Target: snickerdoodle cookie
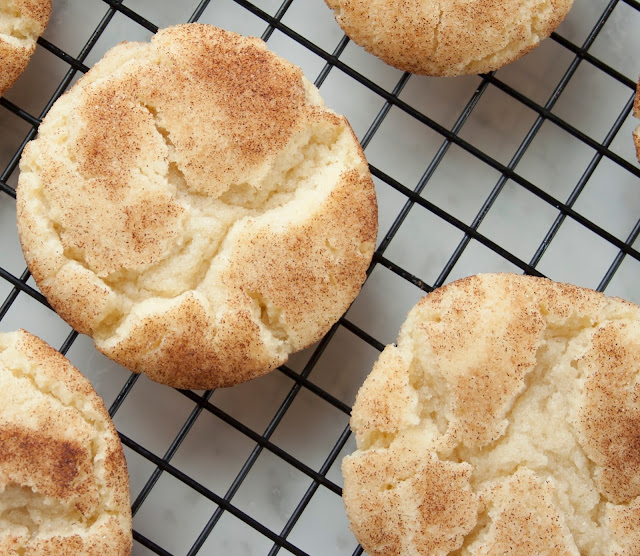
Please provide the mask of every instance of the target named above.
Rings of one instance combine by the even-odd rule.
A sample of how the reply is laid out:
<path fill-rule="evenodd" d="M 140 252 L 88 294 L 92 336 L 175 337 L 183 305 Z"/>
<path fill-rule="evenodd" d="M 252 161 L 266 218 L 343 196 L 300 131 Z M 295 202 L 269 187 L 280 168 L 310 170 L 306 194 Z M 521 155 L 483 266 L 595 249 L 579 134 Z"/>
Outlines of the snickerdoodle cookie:
<path fill-rule="evenodd" d="M 374 187 L 363 152 L 346 119 L 325 107 L 317 89 L 303 77 L 301 70 L 269 51 L 263 42 L 201 24 L 186 24 L 160 31 L 149 43 L 124 43 L 114 48 L 52 107 L 39 129 L 38 138 L 27 146 L 21 160 L 17 208 L 19 233 L 26 261 L 38 285 L 56 311 L 78 331 L 93 336 L 98 350 L 135 372 L 144 372 L 153 380 L 177 387 L 206 388 L 232 385 L 266 373 L 286 361 L 288 355 L 317 341 L 338 320 L 359 291 L 373 253 L 377 227 L 377 209 Z"/>
<path fill-rule="evenodd" d="M 484 73 L 497 69 L 517 59 L 534 48 L 558 26 L 570 10 L 573 0 L 404 0 L 400 2 L 393 0 L 326 0 L 329 7 L 334 10 L 337 21 L 350 38 L 387 63 L 405 71 L 434 76 L 449 76 Z"/>
<path fill-rule="evenodd" d="M 640 546 L 640 307 L 588 290 L 543 279 L 506 274 L 477 276 L 454 282 L 427 295 L 411 310 L 394 346 L 386 347 L 358 394 L 350 421 L 359 448 L 343 461 L 344 500 L 353 531 L 367 552 L 378 555 L 503 554 L 637 554 Z"/>
<path fill-rule="evenodd" d="M 38 37 L 43 33 L 48 22 L 51 10 L 51 0 L 0 0 L 0 95 L 10 88 L 25 69 L 35 50 Z"/>
<path fill-rule="evenodd" d="M 0 553 L 7 556 L 20 554 L 53 556 L 84 555 L 104 555 L 123 556 L 131 554 L 132 539 L 128 476 L 122 447 L 105 406 L 90 384 L 68 360 L 40 339 L 24 331 L 0 334 Z"/>

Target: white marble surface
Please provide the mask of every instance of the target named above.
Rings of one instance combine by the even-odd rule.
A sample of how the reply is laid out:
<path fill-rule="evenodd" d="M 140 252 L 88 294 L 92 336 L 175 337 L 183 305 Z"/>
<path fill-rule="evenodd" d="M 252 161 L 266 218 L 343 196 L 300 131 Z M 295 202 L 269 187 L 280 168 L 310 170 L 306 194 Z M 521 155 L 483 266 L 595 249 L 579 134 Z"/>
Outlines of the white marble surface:
<path fill-rule="evenodd" d="M 170 463 L 219 496 L 224 496 L 257 443 L 213 414 L 202 411 Z M 134 517 L 134 529 L 172 554 L 186 554 L 217 505 L 165 471 Z M 119 431 L 162 458 L 196 405 L 183 394 L 141 378 L 136 383 L 113 419 Z M 365 150 L 371 164 L 413 190 L 443 142 L 443 137 L 399 108 L 393 106 Z M 231 504 L 278 534 L 313 480 L 268 449 L 262 451 Z M 272 443 L 315 471 L 320 469 L 349 420 L 347 414 L 303 387 L 270 437 Z M 556 208 L 509 180 L 480 226 L 478 232 L 528 263 L 559 213 Z M 517 166 L 516 173 L 564 203 L 596 152 L 547 120 Z M 587 62 L 582 62 L 552 112 L 601 142 L 634 92 Z M 423 198 L 470 225 L 501 174 L 463 149 L 452 145 L 422 193 Z M 383 256 L 432 285 L 463 236 L 463 232 L 416 204 Z M 573 208 L 623 241 L 640 217 L 640 178 L 605 157 L 601 160 Z M 460 132 L 461 138 L 506 165 L 537 118 L 533 111 L 490 84 Z M 573 220 L 567 218 L 536 268 L 552 278 L 596 288 L 619 250 Z M 379 264 L 346 317 L 381 343 L 393 342 L 406 313 L 425 292 Z M 309 380 L 348 406 L 379 352 L 345 328 L 340 327 L 309 376 Z M 356 548 L 338 495 L 320 485 L 287 539 L 309 554 L 349 555 Z M 211 402 L 240 424 L 261 435 L 296 383 L 279 370 L 261 379 L 213 394 Z M 412 76 L 399 98 L 447 129 L 451 129 L 481 82 L 480 76 L 443 79 Z M 497 78 L 543 106 L 574 56 L 554 40 L 547 40 L 537 51 L 496 73 Z M 640 72 L 640 12 L 621 0 L 589 51 L 633 81 Z M 54 0 L 53 17 L 44 37 L 75 58 L 109 6 L 100 0 Z M 320 89 L 328 105 L 347 116 L 359 138 L 363 138 L 386 100 L 338 69 L 332 70 Z M 37 117 L 69 68 L 66 63 L 39 46 L 30 67 L 5 98 Z M 268 553 L 274 543 L 230 512 L 224 512 L 199 553 L 250 555 Z M 20 293 L 0 323 L 0 331 L 26 327 L 59 349 L 71 330 L 60 318 L 24 293 Z M 282 22 L 331 53 L 343 36 L 322 0 L 293 0 Z M 89 338 L 78 337 L 68 354 L 110 406 L 130 374 L 96 352 Z M 232 0 L 212 0 L 200 20 L 245 34 L 261 36 L 267 24 Z M 25 268 L 15 229 L 15 201 L 0 192 L 0 266 L 19 277 Z M 483 271 L 518 271 L 516 266 L 473 239 L 445 281 Z M 403 73 L 385 65 L 350 42 L 339 59 L 387 91 L 392 91 Z M 188 20 L 196 1 L 128 0 L 124 4 L 160 27 Z M 580 46 L 608 2 L 604 0 L 577 0 L 573 10 L 558 31 L 561 36 Z M 118 12 L 84 61 L 90 67 L 106 50 L 121 40 L 148 40 L 150 32 Z M 313 81 L 325 65 L 321 58 L 276 29 L 268 43 L 272 49 L 302 67 Z M 0 105 L 0 174 L 20 145 L 31 126 Z M 639 261 L 627 256 L 605 292 L 640 303 Z M 407 200 L 405 196 L 376 178 L 380 209 L 380 242 Z M 126 448 L 134 501 L 155 469 L 155 465 L 131 449 Z M 635 122 L 629 115 L 610 149 L 637 167 L 630 135 Z M 313 347 L 291 358 L 289 368 L 300 373 L 313 353 Z M 339 459 L 354 448 L 351 438 L 326 476 L 340 486 Z M 253 3 L 273 15 L 281 0 L 260 0 Z M 10 283 L 0 278 L 0 299 L 12 292 Z M 134 555 L 153 553 L 135 542 Z M 16 186 L 18 170 L 8 175 L 8 184 Z"/>

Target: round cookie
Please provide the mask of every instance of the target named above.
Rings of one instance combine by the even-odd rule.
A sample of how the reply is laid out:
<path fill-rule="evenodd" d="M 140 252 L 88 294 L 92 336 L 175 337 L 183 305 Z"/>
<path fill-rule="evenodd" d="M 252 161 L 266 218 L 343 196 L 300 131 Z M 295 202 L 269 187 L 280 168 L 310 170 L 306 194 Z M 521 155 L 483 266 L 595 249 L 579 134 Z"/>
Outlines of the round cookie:
<path fill-rule="evenodd" d="M 325 0 L 329 7 L 334 10 L 337 22 L 351 39 L 390 65 L 412 73 L 436 76 L 450 76 L 483 73 L 495 70 L 517 59 L 534 48 L 558 26 L 569 11 L 574 0 L 406 0 L 402 2 L 391 0 Z"/>
<path fill-rule="evenodd" d="M 640 125 L 633 131 L 633 137 L 636 150 L 636 154 L 639 161 L 640 161 Z M 639 82 L 636 93 L 634 104 L 634 116 L 640 120 L 640 82 Z"/>
<path fill-rule="evenodd" d="M 358 449 L 343 460 L 344 502 L 353 532 L 367 552 L 374 555 L 586 554 L 638 554 L 640 536 L 640 307 L 585 289 L 533 277 L 488 274 L 464 279 L 438 289 L 421 300 L 410 312 L 399 333 L 397 344 L 385 348 L 357 395 L 351 422 Z"/>
<path fill-rule="evenodd" d="M 99 350 L 122 365 L 171 386 L 202 389 L 236 384 L 270 371 L 287 360 L 288 355 L 320 339 L 349 306 L 362 285 L 374 248 L 377 226 L 375 191 L 364 155 L 346 119 L 326 108 L 316 88 L 303 77 L 301 70 L 267 50 L 264 42 L 197 23 L 162 30 L 148 43 L 125 43 L 114 48 L 53 106 L 22 156 L 17 205 L 18 227 L 25 258 L 37 284 L 57 312 L 78 331 L 92 336 Z"/>
<path fill-rule="evenodd" d="M 48 22 L 51 10 L 51 0 L 0 0 L 0 96 L 10 88 L 25 69 L 36 47 L 36 42 L 38 38 L 44 31 Z"/>
<path fill-rule="evenodd" d="M 104 555 L 123 556 L 131 554 L 132 538 L 128 475 L 122 447 L 105 406 L 90 384 L 68 360 L 40 339 L 22 330 L 17 332 L 0 334 L 0 483 L 0 553 L 4 555 L 28 554 L 33 556 Z"/>

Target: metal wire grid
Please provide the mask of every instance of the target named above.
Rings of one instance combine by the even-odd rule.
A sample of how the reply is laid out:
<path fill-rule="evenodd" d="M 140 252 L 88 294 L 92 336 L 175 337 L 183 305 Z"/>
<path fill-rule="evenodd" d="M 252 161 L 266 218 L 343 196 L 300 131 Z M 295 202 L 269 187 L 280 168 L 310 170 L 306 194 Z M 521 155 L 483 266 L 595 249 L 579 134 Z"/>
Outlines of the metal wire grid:
<path fill-rule="evenodd" d="M 349 43 L 347 36 L 341 39 L 333 52 L 327 52 L 281 21 L 295 0 L 285 0 L 273 16 L 248 0 L 233 0 L 236 4 L 263 20 L 268 25 L 262 37 L 266 41 L 278 30 L 326 62 L 314 82 L 318 87 L 337 68 L 383 99 L 384 104 L 361 140 L 365 151 L 392 108 L 396 107 L 441 136 L 441 144 L 415 187 L 411 189 L 373 165 L 371 174 L 404 196 L 403 206 L 388 229 L 379 231 L 383 236 L 376 250 L 369 273 L 379 264 L 425 292 L 445 284 L 469 243 L 475 240 L 527 274 L 541 276 L 538 265 L 565 220 L 571 219 L 616 248 L 617 254 L 596 288 L 604 292 L 626 257 L 640 261 L 640 252 L 633 246 L 640 233 L 640 219 L 623 241 L 574 209 L 574 205 L 601 161 L 605 158 L 639 179 L 640 169 L 610 149 L 612 142 L 631 112 L 635 84 L 628 77 L 588 52 L 618 4 L 623 4 L 640 13 L 640 3 L 636 0 L 609 0 L 583 44 L 577 45 L 557 34 L 551 39 L 573 54 L 573 59 L 544 105 L 538 104 L 497 77 L 495 73 L 485 75 L 450 130 L 399 97 L 411 77 L 405 72 L 390 93 L 339 58 Z M 384 344 L 344 316 L 315 348 L 301 371 L 297 372 L 286 365 L 278 370 L 294 383 L 264 431 L 260 434 L 211 402 L 213 392 L 179 391 L 194 407 L 163 456 L 159 457 L 136 440 L 119 431 L 123 444 L 153 465 L 154 470 L 132 503 L 134 517 L 163 474 L 169 474 L 213 503 L 216 507 L 188 551 L 188 555 L 197 554 L 226 511 L 272 541 L 271 555 L 283 550 L 298 555 L 306 553 L 287 539 L 316 492 L 322 488 L 340 497 L 342 488 L 326 476 L 350 437 L 349 427 L 345 427 L 317 471 L 272 441 L 272 436 L 299 393 L 305 389 L 347 416 L 350 406 L 316 384 L 309 376 L 338 330 L 343 327 L 380 352 Z M 244 435 L 255 445 L 224 495 L 217 494 L 172 464 L 172 459 L 202 412 L 208 412 Z M 508 181 L 514 182 L 557 210 L 558 214 L 530 261 L 523 260 L 479 231 L 480 226 Z M 236 506 L 233 499 L 263 451 L 270 452 L 309 478 L 310 484 L 281 530 L 277 533 Z M 578 182 L 565 200 L 561 201 L 517 173 L 516 167 L 546 121 L 551 122 L 592 149 L 594 153 Z M 628 88 L 628 101 L 611 126 L 603 141 L 598 142 L 551 111 L 581 64 L 589 64 Z M 427 283 L 387 257 L 385 253 L 415 204 L 462 231 L 463 237 L 432 283 Z M 489 87 L 495 87 L 536 113 L 536 119 L 509 162 L 505 165 L 460 137 L 459 133 Z M 421 195 L 452 145 L 459 147 L 497 172 L 500 176 L 471 223 L 467 224 Z M 78 55 L 74 57 L 42 37 L 38 44 L 68 64 L 68 71 L 40 114 L 35 116 L 5 98 L 0 99 L 2 109 L 11 111 L 32 127 L 0 176 L 0 191 L 15 198 L 15 191 L 7 181 L 15 171 L 24 145 L 36 135 L 38 125 L 53 103 L 69 86 L 78 73 L 88 71 L 85 60 L 115 15 L 119 13 L 152 32 L 158 31 L 156 25 L 118 0 L 103 0 L 107 7 L 106 12 Z M 0 277 L 12 285 L 12 290 L 0 306 L 1 322 L 18 296 L 27 295 L 49 308 L 43 296 L 27 283 L 30 277 L 27 269 L 18 277 L 5 268 L 0 260 Z M 131 374 L 111 405 L 110 414 L 115 416 L 140 376 Z M 166 555 L 170 552 L 134 528 L 134 540 L 156 554 Z M 188 21 L 198 21 L 211 0 L 201 0 Z M 71 332 L 59 348 L 65 355 L 77 339 L 77 332 Z M 352 554 L 362 554 L 359 545 Z"/>

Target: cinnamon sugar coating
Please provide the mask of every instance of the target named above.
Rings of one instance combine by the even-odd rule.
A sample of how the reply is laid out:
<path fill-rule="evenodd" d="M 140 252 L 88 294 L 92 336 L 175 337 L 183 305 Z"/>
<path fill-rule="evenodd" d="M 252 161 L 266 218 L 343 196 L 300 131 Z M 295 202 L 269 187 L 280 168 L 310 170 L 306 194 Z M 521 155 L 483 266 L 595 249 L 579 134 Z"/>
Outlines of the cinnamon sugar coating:
<path fill-rule="evenodd" d="M 123 450 L 106 408 L 90 384 L 68 360 L 40 339 L 22 330 L 17 332 L 0 334 L 0 477 L 0 553 L 10 555 L 26 554 L 55 556 L 84 555 L 98 556 L 103 555 L 125 556 L 131 553 L 132 541 L 129 484 Z"/>
<path fill-rule="evenodd" d="M 51 13 L 51 0 L 0 0 L 0 96 L 9 89 L 26 68 L 29 61 L 35 51 L 37 38 L 44 32 Z"/>
<path fill-rule="evenodd" d="M 571 7 L 573 0 L 334 0 L 325 0 L 329 7 L 334 10 L 337 21 L 350 38 L 387 63 L 400 69 L 414 73 L 437 76 L 450 76 L 490 72 L 517 59 L 534 48 L 560 24 Z"/>
<path fill-rule="evenodd" d="M 58 100 L 41 125 L 38 138 L 27 146 L 22 157 L 17 207 L 20 238 L 25 257 L 36 282 L 56 311 L 74 328 L 93 337 L 99 350 L 126 367 L 177 388 L 209 388 L 232 385 L 266 373 L 286 361 L 288 355 L 317 341 L 343 313 L 359 291 L 372 256 L 377 228 L 377 208 L 374 188 L 362 150 L 345 118 L 325 108 L 316 88 L 303 77 L 301 70 L 269 51 L 263 42 L 198 23 L 163 29 L 148 44 L 126 43 L 115 47 L 65 95 Z"/>
<path fill-rule="evenodd" d="M 378 555 L 481 555 L 510 553 L 533 554 L 637 555 L 640 524 L 640 307 L 596 292 L 543 279 L 505 274 L 486 274 L 459 280 L 430 293 L 412 309 L 402 327 L 396 345 L 386 347 L 359 392 L 351 415 L 358 450 L 343 460 L 344 500 L 353 532 L 368 553 Z"/>

